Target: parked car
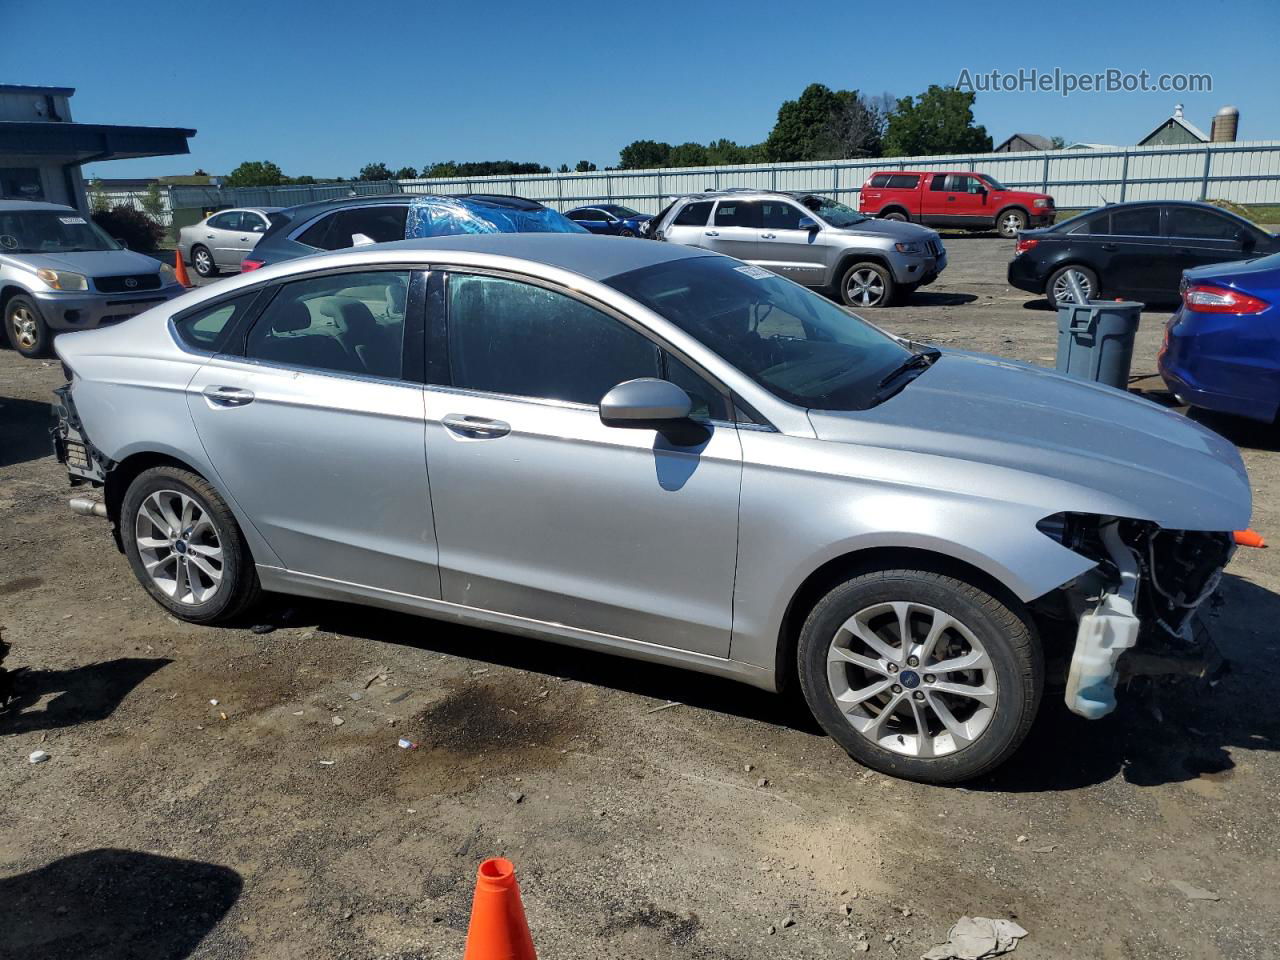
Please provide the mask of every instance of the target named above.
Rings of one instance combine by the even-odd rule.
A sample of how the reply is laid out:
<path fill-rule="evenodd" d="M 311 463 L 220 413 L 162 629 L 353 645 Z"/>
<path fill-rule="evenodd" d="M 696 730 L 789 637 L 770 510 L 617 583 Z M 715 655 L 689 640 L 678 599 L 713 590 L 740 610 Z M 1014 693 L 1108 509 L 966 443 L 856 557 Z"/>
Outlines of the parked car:
<path fill-rule="evenodd" d="M 859 210 L 864 214 L 890 220 L 907 220 L 928 225 L 988 230 L 994 229 L 1004 237 L 1012 238 L 1029 226 L 1051 224 L 1055 216 L 1054 199 L 1046 193 L 1010 189 L 990 175 L 972 172 L 931 172 L 884 171 L 871 174 L 859 194 Z"/>
<path fill-rule="evenodd" d="M 110 237 L 82 212 L 66 205 L 32 201 L 0 199 L 0 313 L 9 342 L 18 353 L 31 358 L 47 355 L 55 332 L 86 329 L 123 320 L 185 292 L 170 267 L 155 259 L 127 249 Z"/>
<path fill-rule="evenodd" d="M 200 277 L 212 277 L 224 270 L 239 271 L 241 263 L 267 232 L 270 225 L 270 215 L 282 209 L 278 207 L 254 207 L 223 210 L 210 215 L 200 222 L 180 229 L 177 250 Z"/>
<path fill-rule="evenodd" d="M 1280 253 L 1256 259 L 1199 267 L 1184 272 L 1181 285 L 1181 305 L 1168 323 L 1158 362 L 1159 370 L 1168 387 L 1182 403 L 1266 422 L 1275 422 L 1280 411 Z"/>
<path fill-rule="evenodd" d="M 515 196 L 491 194 L 470 194 L 450 196 L 402 194 L 350 198 L 306 204 L 280 210 L 271 215 L 271 226 L 252 254 L 241 262 L 241 271 L 249 271 L 270 264 L 323 251 L 344 249 L 361 243 L 394 241 L 427 234 L 410 232 L 408 224 L 411 206 L 422 212 L 421 226 L 434 225 L 434 235 L 482 232 L 586 232 L 584 228 L 538 202 Z"/>
<path fill-rule="evenodd" d="M 839 297 L 846 305 L 857 308 L 881 307 L 905 300 L 919 287 L 933 282 L 946 265 L 946 251 L 937 232 L 914 224 L 877 222 L 838 202 L 816 195 L 733 189 L 689 195 L 672 202 L 649 224 L 652 239 L 700 247 L 773 271 L 800 283 Z"/>
<path fill-rule="evenodd" d="M 628 207 L 616 204 L 600 204 L 593 206 L 576 208 L 564 214 L 592 233 L 629 237 L 642 235 L 645 225 L 651 219 L 651 215 L 643 214 Z"/>
<path fill-rule="evenodd" d="M 1054 303 L 1068 299 L 1070 279 L 1074 276 L 1090 297 L 1126 297 L 1152 303 L 1167 303 L 1177 300 L 1181 272 L 1194 267 L 1280 252 L 1280 239 L 1263 231 L 1245 219 L 1207 203 L 1166 201 L 1113 204 L 1100 207 L 1047 228 L 1024 231 L 1019 237 L 1006 275 L 1011 286 L 1033 293 L 1042 293 Z"/>
<path fill-rule="evenodd" d="M 898 776 L 943 783 L 981 775 L 1006 759 L 1031 727 L 1045 684 L 1046 650 L 1067 661 L 1066 703 L 1087 718 L 1112 710 L 1118 655 L 1135 643 L 1160 664 L 1172 644 L 1187 665 L 1204 637 L 1187 626 L 1215 582 L 1251 512 L 1250 484 L 1235 446 L 1195 423 L 1148 401 L 1021 363 L 910 344 L 772 272 L 688 246 L 569 235 L 492 235 L 404 241 L 291 261 L 225 281 L 119 327 L 61 338 L 56 347 L 72 378 L 58 393 L 57 449 L 73 481 L 103 485 L 103 501 L 73 500 L 77 512 L 107 515 L 140 583 L 167 612 L 199 624 L 233 619 L 264 590 L 352 601 L 699 670 L 773 690 L 797 682 L 819 722 L 858 760 Z"/>

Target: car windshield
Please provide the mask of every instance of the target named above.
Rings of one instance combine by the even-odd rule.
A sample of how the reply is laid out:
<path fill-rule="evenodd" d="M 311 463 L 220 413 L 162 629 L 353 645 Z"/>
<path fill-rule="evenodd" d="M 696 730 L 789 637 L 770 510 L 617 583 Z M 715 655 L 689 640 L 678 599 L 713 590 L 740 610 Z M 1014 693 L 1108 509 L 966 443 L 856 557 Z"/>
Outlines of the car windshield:
<path fill-rule="evenodd" d="M 619 218 L 628 218 L 642 215 L 637 211 L 625 206 L 609 204 L 611 205 L 603 205 L 598 208 L 606 211 Z"/>
<path fill-rule="evenodd" d="M 73 210 L 62 211 L 48 210 L 14 211 L 0 211 L 0 253 L 22 254 L 41 253 L 61 253 L 118 250 L 122 247 L 86 217 Z"/>
<path fill-rule="evenodd" d="M 1003 191 L 1009 189 L 995 178 L 986 174 L 980 174 L 981 178 L 993 189 L 997 191 Z"/>
<path fill-rule="evenodd" d="M 827 198 L 809 196 L 803 198 L 802 202 L 805 207 L 819 216 L 824 221 L 832 227 L 841 228 L 851 226 L 870 219 L 857 211 L 845 205 Z"/>
<path fill-rule="evenodd" d="M 814 292 L 759 267 L 718 255 L 674 260 L 614 276 L 605 282 L 681 328 L 774 395 L 802 407 L 832 410 L 853 410 L 869 408 L 884 398 L 885 381 L 913 357 L 913 353 L 889 335 Z"/>

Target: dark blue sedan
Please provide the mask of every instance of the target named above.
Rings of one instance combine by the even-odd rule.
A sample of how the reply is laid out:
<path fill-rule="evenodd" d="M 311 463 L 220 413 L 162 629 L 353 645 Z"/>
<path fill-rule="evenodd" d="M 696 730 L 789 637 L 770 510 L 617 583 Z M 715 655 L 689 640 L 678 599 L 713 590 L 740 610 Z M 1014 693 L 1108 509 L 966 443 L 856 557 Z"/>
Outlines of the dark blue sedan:
<path fill-rule="evenodd" d="M 609 203 L 573 209 L 564 215 L 593 233 L 620 236 L 640 236 L 641 226 L 651 219 L 651 215 L 644 214 L 622 205 Z"/>
<path fill-rule="evenodd" d="M 1184 271 L 1181 287 L 1182 304 L 1169 322 L 1159 357 L 1159 371 L 1170 389 L 1184 404 L 1267 422 L 1275 422 L 1280 405 L 1280 253 L 1262 258 L 1211 265 Z"/>

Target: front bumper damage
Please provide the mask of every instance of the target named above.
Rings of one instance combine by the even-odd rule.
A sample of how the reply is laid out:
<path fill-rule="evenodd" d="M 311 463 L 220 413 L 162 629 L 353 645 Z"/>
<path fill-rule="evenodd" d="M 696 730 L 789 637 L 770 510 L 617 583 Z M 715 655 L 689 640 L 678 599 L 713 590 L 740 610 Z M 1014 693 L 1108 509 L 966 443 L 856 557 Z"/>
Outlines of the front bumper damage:
<path fill-rule="evenodd" d="M 1044 531 L 1079 552 L 1099 560 L 1098 568 L 1062 588 L 1061 594 L 1075 622 L 1074 643 L 1066 673 L 1065 702 L 1070 711 L 1089 719 L 1101 718 L 1116 709 L 1116 684 L 1141 678 L 1188 679 L 1212 683 L 1227 669 L 1200 616 L 1203 606 L 1214 598 L 1224 569 L 1235 549 L 1230 534 L 1192 531 L 1169 531 L 1146 522 L 1108 517 L 1059 517 Z"/>

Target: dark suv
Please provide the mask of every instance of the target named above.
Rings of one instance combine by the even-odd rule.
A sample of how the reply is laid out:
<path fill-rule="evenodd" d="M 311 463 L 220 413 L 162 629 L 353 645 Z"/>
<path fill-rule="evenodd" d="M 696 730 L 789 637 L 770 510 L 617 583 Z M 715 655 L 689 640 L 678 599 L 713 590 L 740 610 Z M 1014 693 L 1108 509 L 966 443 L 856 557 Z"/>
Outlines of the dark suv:
<path fill-rule="evenodd" d="M 270 228 L 241 264 L 242 272 L 318 252 L 345 249 L 361 243 L 405 240 L 410 207 L 437 202 L 444 219 L 470 220 L 472 224 L 489 225 L 488 229 L 477 229 L 465 223 L 456 223 L 457 228 L 442 230 L 449 233 L 488 232 L 586 232 L 582 228 L 539 202 L 515 196 L 492 194 L 468 194 L 453 196 L 393 194 L 314 202 L 291 207 L 269 214 Z"/>

